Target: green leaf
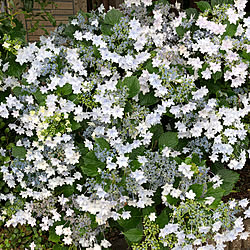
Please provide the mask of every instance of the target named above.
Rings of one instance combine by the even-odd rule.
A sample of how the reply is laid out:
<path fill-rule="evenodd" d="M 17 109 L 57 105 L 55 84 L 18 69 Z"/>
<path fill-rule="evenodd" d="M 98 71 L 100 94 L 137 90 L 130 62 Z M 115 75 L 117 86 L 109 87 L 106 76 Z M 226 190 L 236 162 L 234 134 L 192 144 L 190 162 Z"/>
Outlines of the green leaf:
<path fill-rule="evenodd" d="M 59 244 L 57 244 L 53 246 L 53 250 L 67 250 L 68 248 Z"/>
<path fill-rule="evenodd" d="M 198 17 L 198 13 L 196 9 L 194 8 L 189 8 L 185 10 L 188 17 L 189 18 L 191 18 L 192 15 L 195 19 Z"/>
<path fill-rule="evenodd" d="M 108 11 L 105 16 L 104 21 L 105 24 L 113 25 L 117 23 L 119 23 L 120 19 L 123 15 L 120 11 L 116 9 L 111 9 L 113 10 Z"/>
<path fill-rule="evenodd" d="M 123 230 L 128 230 L 134 228 L 140 223 L 142 218 L 140 210 L 137 208 L 132 207 L 128 206 L 125 206 L 124 209 L 126 211 L 130 211 L 131 216 L 130 218 L 125 220 L 121 218 L 122 219 L 117 220 L 118 224 L 123 228 L 125 229 Z M 122 210 L 123 212 L 123 209 Z"/>
<path fill-rule="evenodd" d="M 32 11 L 34 3 L 34 0 L 26 1 L 28 0 L 24 1 L 23 2 L 23 6 L 25 10 L 25 11 L 30 12 Z"/>
<path fill-rule="evenodd" d="M 221 187 L 220 189 L 220 187 L 215 189 L 211 187 L 211 188 L 208 189 L 205 195 L 205 197 L 207 197 L 211 196 L 217 199 L 219 199 L 223 197 L 224 191 Z"/>
<path fill-rule="evenodd" d="M 237 173 L 231 170 L 225 169 L 220 169 L 216 174 L 220 176 L 223 180 L 223 184 L 219 187 L 225 190 L 224 196 L 230 194 L 233 188 L 234 188 L 234 184 L 238 181 L 240 175 Z"/>
<path fill-rule="evenodd" d="M 246 60 L 250 61 L 250 53 L 248 53 L 245 51 L 244 51 L 240 54 L 244 59 L 248 59 Z"/>
<path fill-rule="evenodd" d="M 79 101 L 80 103 L 78 96 L 76 94 L 72 94 L 68 96 L 67 95 L 67 99 L 73 102 L 75 103 L 73 104 L 77 104 L 75 105 L 79 104 Z"/>
<path fill-rule="evenodd" d="M 103 138 L 95 138 L 96 143 L 99 145 L 102 150 L 107 149 L 109 150 L 110 148 L 110 146 L 108 142 Z"/>
<path fill-rule="evenodd" d="M 219 71 L 214 74 L 213 75 L 214 82 L 216 82 L 216 81 L 221 79 L 223 75 L 224 74 L 220 71 Z"/>
<path fill-rule="evenodd" d="M 22 87 L 16 86 L 18 87 L 14 87 L 12 91 L 13 91 L 13 93 L 17 96 L 21 95 L 22 91 Z"/>
<path fill-rule="evenodd" d="M 92 177 L 97 175 L 98 173 L 98 168 L 104 169 L 103 168 L 105 167 L 105 163 L 102 162 L 98 160 L 93 151 L 91 151 L 87 153 L 85 157 L 83 157 L 84 161 L 84 166 L 81 166 L 81 168 L 84 174 L 85 174 Z"/>
<path fill-rule="evenodd" d="M 216 92 L 221 90 L 220 85 L 218 84 L 214 84 L 214 81 L 206 81 L 205 87 L 206 85 L 207 87 L 208 88 L 210 93 L 216 94 Z"/>
<path fill-rule="evenodd" d="M 64 35 L 67 37 L 71 37 L 70 38 L 74 39 L 74 34 L 77 29 L 77 27 L 73 25 L 69 25 L 68 27 L 67 25 L 64 31 Z"/>
<path fill-rule="evenodd" d="M 129 154 L 129 158 L 133 160 L 138 159 L 136 158 L 140 155 L 144 155 L 145 149 L 145 147 L 144 146 L 140 146 L 140 147 L 133 149 L 131 153 Z"/>
<path fill-rule="evenodd" d="M 103 35 L 109 35 L 109 37 L 112 33 L 112 30 L 111 30 L 113 26 L 108 24 L 102 24 L 101 27 L 101 31 Z"/>
<path fill-rule="evenodd" d="M 64 96 L 70 95 L 72 92 L 72 85 L 68 83 L 67 83 L 62 87 L 58 87 L 59 93 L 60 93 Z"/>
<path fill-rule="evenodd" d="M 199 9 L 203 12 L 207 9 L 211 9 L 211 7 L 209 3 L 205 1 L 200 1 L 195 3 L 197 4 L 197 5 Z"/>
<path fill-rule="evenodd" d="M 157 216 L 156 223 L 160 226 L 158 227 L 162 228 L 166 225 L 168 224 L 169 220 L 169 215 L 171 212 L 170 207 L 169 209 L 168 207 L 164 209 L 158 217 Z"/>
<path fill-rule="evenodd" d="M 178 144 L 178 139 L 177 132 L 167 132 L 163 134 L 162 134 L 159 139 L 159 148 L 161 148 L 165 146 L 172 148 L 176 147 Z"/>
<path fill-rule="evenodd" d="M 82 127 L 81 123 L 76 122 L 75 120 L 71 120 L 71 127 L 73 131 L 74 131 Z"/>
<path fill-rule="evenodd" d="M 23 72 L 25 70 L 26 66 L 25 64 L 21 65 L 19 63 L 15 62 L 16 58 L 14 55 L 10 54 L 9 55 L 8 59 L 9 65 L 7 72 L 8 75 L 13 76 L 19 78 Z"/>
<path fill-rule="evenodd" d="M 55 233 L 55 227 L 52 227 L 49 231 L 49 239 L 48 240 L 52 242 L 57 243 L 60 241 L 60 236 Z"/>
<path fill-rule="evenodd" d="M 64 194 L 65 197 L 67 197 L 71 196 L 74 192 L 74 186 L 70 185 L 62 185 L 64 186 L 60 186 L 55 189 L 56 196 L 57 195 Z"/>
<path fill-rule="evenodd" d="M 157 73 L 159 71 L 158 68 L 153 67 L 152 62 L 152 60 L 149 60 L 146 65 L 145 67 L 148 71 L 150 74 L 155 73 Z"/>
<path fill-rule="evenodd" d="M 22 146 L 14 146 L 12 149 L 12 154 L 13 156 L 21 159 L 25 159 L 26 151 L 26 149 Z"/>
<path fill-rule="evenodd" d="M 81 156 L 83 156 L 87 154 L 88 152 L 88 148 L 84 146 L 85 145 L 81 143 L 77 143 L 78 148 L 81 154 Z"/>
<path fill-rule="evenodd" d="M 150 215 L 150 213 L 152 213 L 156 212 L 156 211 L 155 207 L 151 206 L 150 207 L 146 207 L 142 209 L 143 216 Z"/>
<path fill-rule="evenodd" d="M 221 4 L 221 0 L 211 0 L 211 6 L 213 7 L 217 5 L 220 5 Z"/>
<path fill-rule="evenodd" d="M 166 197 L 167 197 L 167 202 L 172 205 L 176 205 L 180 199 L 172 197 L 169 193 Z"/>
<path fill-rule="evenodd" d="M 140 105 L 144 106 L 148 106 L 156 104 L 158 101 L 159 103 L 159 98 L 155 97 L 153 92 L 151 91 L 150 93 L 146 93 L 144 96 L 141 92 L 139 95 L 139 101 Z"/>
<path fill-rule="evenodd" d="M 183 36 L 185 33 L 185 29 L 181 26 L 177 27 L 176 30 L 177 34 L 181 37 L 183 37 Z"/>
<path fill-rule="evenodd" d="M 39 105 L 40 104 L 45 103 L 45 97 L 46 99 L 45 95 L 42 94 L 40 90 L 38 90 L 33 94 Z"/>
<path fill-rule="evenodd" d="M 93 45 L 93 51 L 94 55 L 96 58 L 100 58 L 101 56 L 100 52 L 96 45 Z"/>
<path fill-rule="evenodd" d="M 122 84 L 123 86 L 127 86 L 128 90 L 128 98 L 131 98 L 137 95 L 140 91 L 140 86 L 139 81 L 136 76 L 129 76 L 131 77 L 127 77 L 123 80 Z"/>
<path fill-rule="evenodd" d="M 125 232 L 124 233 L 124 234 L 129 241 L 132 242 L 140 242 L 143 236 L 143 231 L 140 230 L 136 228 L 134 228 L 129 230 Z"/>
<path fill-rule="evenodd" d="M 93 166 L 91 167 L 84 165 L 79 166 L 81 167 L 82 173 L 86 175 L 91 177 L 95 177 L 98 173 L 97 167 Z"/>
<path fill-rule="evenodd" d="M 48 19 L 50 23 L 54 26 L 56 26 L 56 21 L 53 15 L 49 12 L 45 12 Z"/>
<path fill-rule="evenodd" d="M 226 36 L 230 36 L 230 37 L 234 36 L 237 30 L 237 25 L 228 23 L 226 29 L 226 30 L 223 35 L 225 37 Z"/>
<path fill-rule="evenodd" d="M 135 171 L 141 167 L 141 162 L 140 164 L 138 160 L 132 160 L 130 163 L 131 170 L 134 172 Z"/>
<path fill-rule="evenodd" d="M 209 206 L 212 208 L 216 208 L 219 203 L 225 192 L 225 190 L 220 187 L 219 187 L 215 189 L 211 187 L 207 190 L 207 191 L 205 195 L 204 194 L 205 199 L 207 197 L 213 197 L 215 198 L 214 202 Z"/>
<path fill-rule="evenodd" d="M 124 112 L 128 113 L 133 111 L 133 108 L 130 102 L 126 102 L 125 109 L 124 107 Z"/>
<path fill-rule="evenodd" d="M 190 186 L 189 191 L 191 188 L 196 195 L 196 198 L 199 198 L 203 193 L 203 188 L 204 190 L 203 185 L 204 184 L 194 184 Z"/>
<path fill-rule="evenodd" d="M 155 125 L 150 128 L 150 132 L 153 133 L 152 142 L 154 146 L 155 142 L 159 140 L 160 136 L 164 133 L 164 130 L 162 126 L 163 125 L 157 124 Z"/>
<path fill-rule="evenodd" d="M 201 161 L 201 159 L 200 159 L 198 154 L 197 153 L 193 153 L 192 156 L 192 162 L 195 163 L 195 164 L 200 166 L 201 164 L 202 162 L 204 166 L 205 162 Z"/>

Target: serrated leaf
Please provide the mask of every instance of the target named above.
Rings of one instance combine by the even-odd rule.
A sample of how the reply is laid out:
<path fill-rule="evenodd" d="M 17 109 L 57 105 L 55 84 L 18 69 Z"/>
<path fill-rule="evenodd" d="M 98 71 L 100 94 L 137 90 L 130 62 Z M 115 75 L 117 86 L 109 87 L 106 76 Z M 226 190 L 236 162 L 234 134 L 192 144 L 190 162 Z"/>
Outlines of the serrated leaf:
<path fill-rule="evenodd" d="M 199 165 L 201 161 L 198 154 L 197 153 L 193 153 L 192 156 L 192 162 L 196 164 L 197 165 Z"/>
<path fill-rule="evenodd" d="M 22 87 L 16 86 L 18 87 L 14 87 L 12 91 L 13 91 L 13 93 L 17 96 L 21 95 L 22 91 Z"/>
<path fill-rule="evenodd" d="M 71 127 L 73 131 L 74 131 L 82 127 L 81 125 L 82 124 L 75 121 L 76 120 L 71 120 Z"/>
<path fill-rule="evenodd" d="M 56 21 L 53 15 L 49 12 L 45 12 L 48 19 L 50 23 L 54 26 L 56 26 Z"/>
<path fill-rule="evenodd" d="M 57 195 L 63 194 L 66 198 L 67 197 L 71 196 L 74 192 L 74 186 L 70 185 L 62 185 L 64 186 L 60 186 L 55 189 L 56 196 Z"/>
<path fill-rule="evenodd" d="M 140 210 L 137 208 L 126 206 L 124 208 L 125 211 L 130 211 L 131 218 L 125 220 L 121 218 L 122 219 L 117 220 L 118 224 L 125 230 L 131 229 L 136 227 L 141 221 L 142 217 L 141 216 Z"/>
<path fill-rule="evenodd" d="M 164 130 L 162 126 L 163 125 L 157 124 L 155 125 L 150 128 L 150 132 L 154 134 L 153 135 L 152 140 L 153 144 L 156 142 L 154 141 L 158 141 L 159 137 L 164 133 Z"/>
<path fill-rule="evenodd" d="M 110 148 L 110 146 L 108 142 L 103 138 L 95 138 L 96 143 L 99 145 L 102 150 L 107 149 L 109 150 Z"/>
<path fill-rule="evenodd" d="M 203 189 L 204 189 L 202 184 L 194 184 L 190 186 L 190 189 L 194 191 L 193 192 L 196 194 L 196 198 L 199 198 L 203 193 Z"/>
<path fill-rule="evenodd" d="M 100 52 L 96 45 L 93 45 L 93 51 L 94 55 L 96 58 L 100 58 L 101 56 Z"/>
<path fill-rule="evenodd" d="M 132 160 L 130 163 L 131 170 L 134 172 L 135 171 L 141 167 L 141 163 L 138 163 L 140 162 L 136 160 Z"/>
<path fill-rule="evenodd" d="M 224 36 L 230 36 L 230 37 L 234 36 L 237 30 L 237 25 L 228 23 L 226 29 L 226 30 L 223 35 Z"/>
<path fill-rule="evenodd" d="M 63 96 L 70 95 L 72 92 L 72 85 L 68 83 L 66 83 L 63 87 L 59 87 L 58 89 L 60 94 L 61 93 Z"/>
<path fill-rule="evenodd" d="M 139 101 L 140 105 L 144 106 L 148 106 L 156 104 L 158 101 L 159 103 L 159 98 L 155 97 L 153 92 L 151 91 L 150 93 L 146 93 L 144 96 L 141 92 L 139 95 Z"/>
<path fill-rule="evenodd" d="M 151 206 L 150 207 L 146 207 L 142 209 L 143 216 L 150 215 L 150 213 L 152 213 L 156 212 L 155 207 Z"/>
<path fill-rule="evenodd" d="M 130 102 L 126 102 L 125 109 L 124 107 L 124 112 L 128 113 L 134 110 L 133 109 L 133 108 Z"/>
<path fill-rule="evenodd" d="M 53 250 L 68 250 L 68 248 L 59 244 L 57 244 L 53 246 Z"/>
<path fill-rule="evenodd" d="M 131 153 L 129 154 L 129 158 L 133 160 L 138 159 L 136 158 L 140 155 L 144 155 L 145 149 L 145 147 L 144 146 L 140 146 L 140 147 L 133 149 Z"/>
<path fill-rule="evenodd" d="M 183 36 L 185 33 L 185 29 L 181 26 L 177 27 L 176 30 L 177 34 L 181 37 L 183 37 Z"/>
<path fill-rule="evenodd" d="M 248 53 L 245 51 L 244 51 L 240 54 L 244 59 L 248 59 L 246 60 L 250 61 L 250 53 Z"/>
<path fill-rule="evenodd" d="M 55 233 L 55 229 L 53 226 L 49 231 L 49 239 L 48 240 L 52 242 L 57 243 L 60 241 L 60 236 Z"/>
<path fill-rule="evenodd" d="M 33 94 L 39 105 L 40 104 L 41 104 L 45 102 L 45 95 L 42 94 L 40 90 L 38 90 Z"/>
<path fill-rule="evenodd" d="M 209 90 L 210 93 L 216 94 L 217 91 L 220 91 L 220 85 L 218 84 L 214 84 L 214 81 L 206 81 L 206 85 Z"/>
<path fill-rule="evenodd" d="M 195 3 L 197 4 L 197 5 L 199 9 L 203 12 L 207 9 L 211 9 L 211 7 L 209 3 L 205 1 L 200 1 Z"/>
<path fill-rule="evenodd" d="M 176 147 L 178 144 L 178 139 L 177 132 L 167 132 L 163 134 L 162 134 L 159 139 L 159 148 L 161 148 L 165 146 L 172 148 Z"/>
<path fill-rule="evenodd" d="M 231 170 L 225 169 L 220 169 L 216 174 L 220 176 L 223 180 L 223 184 L 219 187 L 225 190 L 224 196 L 230 194 L 233 188 L 234 188 L 234 184 L 238 181 L 240 175 L 237 173 Z"/>
<path fill-rule="evenodd" d="M 159 226 L 160 228 L 164 228 L 164 226 L 168 224 L 169 220 L 169 215 L 171 211 L 169 208 L 165 208 L 161 213 L 159 216 L 157 216 L 156 222 Z"/>
<path fill-rule="evenodd" d="M 134 228 L 129 230 L 125 232 L 124 233 L 124 234 L 129 241 L 132 242 L 140 242 L 143 236 L 143 231 L 140 230 L 136 228 Z"/>
<path fill-rule="evenodd" d="M 15 61 L 16 59 L 16 57 L 14 55 L 10 54 L 9 55 L 8 59 L 9 65 L 7 72 L 8 75 L 13 76 L 17 78 L 19 78 L 23 72 L 25 70 L 26 66 L 25 64 L 21 65 Z"/>
<path fill-rule="evenodd" d="M 157 73 L 159 71 L 158 68 L 153 67 L 152 60 L 149 60 L 146 65 L 145 67 L 148 71 L 150 74 L 155 73 Z"/>
<path fill-rule="evenodd" d="M 209 188 L 206 193 L 204 197 L 208 197 L 211 196 L 217 199 L 219 199 L 223 197 L 224 191 L 223 189 L 219 187 L 220 188 L 213 189 L 215 188 Z"/>
<path fill-rule="evenodd" d="M 137 95 L 140 91 L 140 86 L 139 81 L 136 76 L 129 76 L 131 77 L 127 77 L 123 80 L 122 84 L 123 86 L 127 86 L 128 90 L 128 98 L 131 98 Z"/>
<path fill-rule="evenodd" d="M 205 199 L 207 197 L 213 197 L 215 198 L 214 202 L 208 207 L 215 208 L 216 208 L 221 200 L 225 192 L 225 190 L 219 187 L 215 189 L 211 187 L 207 190 L 207 191 L 205 195 L 204 194 Z"/>
<path fill-rule="evenodd" d="M 94 166 L 90 167 L 85 165 L 81 165 L 83 166 L 80 166 L 83 174 L 84 174 L 91 177 L 95 177 L 98 173 L 97 167 Z"/>
<path fill-rule="evenodd" d="M 105 163 L 102 162 L 98 160 L 93 151 L 91 151 L 87 153 L 85 157 L 83 157 L 84 161 L 84 166 L 81 166 L 81 168 L 84 174 L 85 174 L 92 177 L 97 175 L 98 173 L 98 168 L 104 169 L 103 168 L 105 167 Z"/>
<path fill-rule="evenodd" d="M 167 198 L 167 202 L 172 205 L 176 205 L 178 203 L 179 199 L 177 198 L 172 197 L 169 193 L 166 197 Z"/>
<path fill-rule="evenodd" d="M 190 17 L 192 16 L 196 19 L 198 15 L 198 13 L 196 9 L 194 8 L 189 8 L 185 10 L 188 17 L 188 18 L 192 18 Z"/>
<path fill-rule="evenodd" d="M 101 27 L 101 31 L 103 35 L 109 35 L 109 37 L 112 33 L 112 30 L 111 30 L 113 26 L 108 24 L 102 24 Z"/>
<path fill-rule="evenodd" d="M 215 82 L 220 79 L 222 78 L 223 74 L 221 71 L 216 72 L 215 74 L 213 74 L 212 78 L 213 76 L 214 82 Z"/>
<path fill-rule="evenodd" d="M 116 9 L 111 9 L 113 10 L 108 11 L 105 16 L 104 21 L 104 23 L 109 25 L 113 25 L 117 23 L 119 23 L 120 19 L 123 15 L 120 11 Z"/>
<path fill-rule="evenodd" d="M 22 146 L 14 146 L 12 149 L 12 154 L 13 156 L 21 159 L 25 159 L 26 151 L 26 149 Z"/>
<path fill-rule="evenodd" d="M 66 28 L 64 30 L 64 35 L 69 37 L 73 39 L 74 38 L 74 34 L 77 29 L 77 27 L 73 25 L 68 25 L 70 26 L 66 26 Z"/>
<path fill-rule="evenodd" d="M 79 143 L 77 145 L 79 150 L 81 154 L 81 156 L 83 156 L 87 154 L 88 152 L 88 148 L 83 145 L 85 144 Z"/>

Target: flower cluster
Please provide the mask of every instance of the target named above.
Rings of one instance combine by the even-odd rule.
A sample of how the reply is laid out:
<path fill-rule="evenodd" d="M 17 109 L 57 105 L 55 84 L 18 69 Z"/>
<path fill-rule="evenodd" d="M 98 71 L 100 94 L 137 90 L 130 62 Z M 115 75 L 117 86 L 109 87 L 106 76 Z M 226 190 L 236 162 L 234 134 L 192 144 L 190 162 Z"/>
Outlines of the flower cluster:
<path fill-rule="evenodd" d="M 19 75 L 4 77 L 2 83 L 3 96 L 0 103 L 0 117 L 7 123 L 13 139 L 11 146 L 7 143 L 0 151 L 4 160 L 0 169 L 2 179 L 8 191 L 0 196 L 2 207 L 0 218 L 7 226 L 28 225 L 38 227 L 49 235 L 49 240 L 56 243 L 94 250 L 111 247 L 105 231 L 116 220 L 127 240 L 131 242 L 133 249 L 160 249 L 165 246 L 175 249 L 223 249 L 225 242 L 234 240 L 239 236 L 244 239 L 249 235 L 244 231 L 243 218 L 238 216 L 239 212 L 245 212 L 245 218 L 249 218 L 248 200 L 222 202 L 220 198 L 230 193 L 239 176 L 234 170 L 243 169 L 249 154 L 247 134 L 249 128 L 247 115 L 250 109 L 248 89 L 250 41 L 249 32 L 249 17 L 245 18 L 245 0 L 236 0 L 234 4 L 225 4 L 213 6 L 200 2 L 203 12 L 199 14 L 180 10 L 178 5 L 173 6 L 163 1 L 126 0 L 119 10 L 112 8 L 105 14 L 103 6 L 90 13 L 80 13 L 66 25 L 61 25 L 48 38 L 42 37 L 40 42 L 17 48 L 16 62 L 22 69 Z M 8 62 L 2 65 L 0 60 L 0 69 L 5 72 L 8 67 Z"/>

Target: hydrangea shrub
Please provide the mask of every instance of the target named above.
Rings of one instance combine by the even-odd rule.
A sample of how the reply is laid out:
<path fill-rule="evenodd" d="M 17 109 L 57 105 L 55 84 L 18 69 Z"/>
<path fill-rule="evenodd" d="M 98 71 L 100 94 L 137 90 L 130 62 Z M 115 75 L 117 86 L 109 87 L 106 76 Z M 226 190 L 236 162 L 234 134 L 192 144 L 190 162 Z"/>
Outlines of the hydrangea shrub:
<path fill-rule="evenodd" d="M 115 225 L 121 230 L 132 249 L 224 249 L 226 243 L 237 238 L 246 239 L 248 235 L 244 228 L 243 219 L 250 217 L 250 211 L 247 199 L 222 202 L 222 197 L 230 193 L 239 177 L 235 171 L 243 168 L 249 155 L 247 134 L 249 129 L 249 94 L 250 18 L 245 17 L 245 0 L 218 4 L 215 0 L 210 4 L 202 1 L 198 3 L 201 13 L 192 8 L 182 12 L 177 6 L 172 6 L 165 1 L 155 1 L 127 0 L 119 10 L 112 8 L 106 13 L 103 6 L 90 13 L 80 13 L 66 25 L 62 25 L 48 38 L 42 37 L 40 42 L 21 47 L 17 50 L 15 62 L 19 65 L 16 75 L 8 76 L 8 66 L 4 60 L 0 67 L 3 72 L 1 87 L 4 97 L 0 105 L 0 117 L 7 123 L 12 137 L 1 149 L 2 160 L 1 173 L 3 182 L 7 189 L 0 196 L 2 207 L 0 220 L 7 226 L 29 225 L 48 233 L 50 241 L 55 243 L 55 249 L 62 249 L 66 246 L 91 250 L 110 248 L 111 244 L 107 239 L 106 229 Z M 33 241 L 29 247 L 36 250 L 36 245 Z"/>

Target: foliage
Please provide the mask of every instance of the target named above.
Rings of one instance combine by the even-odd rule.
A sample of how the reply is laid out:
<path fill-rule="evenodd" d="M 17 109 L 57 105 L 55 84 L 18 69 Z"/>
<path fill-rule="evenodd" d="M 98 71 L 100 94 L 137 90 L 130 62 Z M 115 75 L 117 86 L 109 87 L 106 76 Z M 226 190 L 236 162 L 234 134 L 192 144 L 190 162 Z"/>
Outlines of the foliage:
<path fill-rule="evenodd" d="M 20 27 L 20 23 L 17 24 L 17 18 L 15 18 L 19 15 L 24 15 L 25 19 L 29 19 L 31 26 L 27 31 L 32 33 L 33 32 L 40 28 L 44 31 L 47 36 L 49 34 L 45 27 L 46 26 L 40 22 L 43 21 L 47 21 L 51 23 L 55 28 L 56 24 L 56 21 L 52 14 L 46 9 L 49 5 L 55 8 L 57 7 L 55 1 L 43 0 L 22 0 L 22 4 L 21 2 L 8 1 L 8 6 L 5 6 L 5 12 L 1 13 L 0 14 L 0 23 L 1 25 L 4 21 L 5 22 L 9 23 L 11 29 L 12 29 L 17 26 L 16 32 L 16 36 L 15 38 L 19 36 L 18 33 L 22 32 L 23 27 Z M 33 10 L 34 4 L 36 4 L 39 11 L 35 11 Z"/>

